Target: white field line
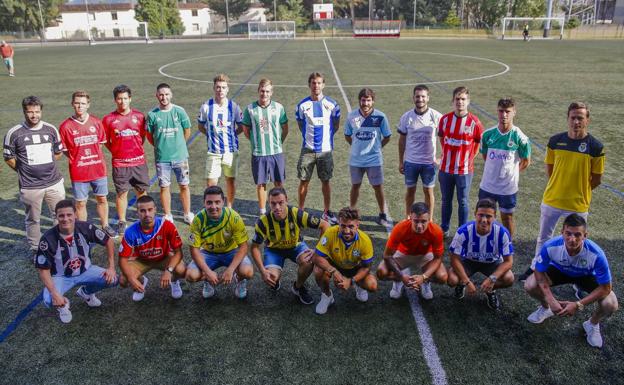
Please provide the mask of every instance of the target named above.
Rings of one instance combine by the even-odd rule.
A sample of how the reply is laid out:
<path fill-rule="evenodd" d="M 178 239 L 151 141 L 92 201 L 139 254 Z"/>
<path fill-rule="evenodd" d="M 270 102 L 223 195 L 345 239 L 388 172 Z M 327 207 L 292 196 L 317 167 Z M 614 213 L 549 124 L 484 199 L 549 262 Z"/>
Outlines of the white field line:
<path fill-rule="evenodd" d="M 348 99 L 337 72 L 325 41 L 323 38 L 323 42 L 328 59 L 330 64 L 332 68 L 333 73 L 338 86 L 341 93 L 344 101 L 347 107 L 349 114 L 352 110 Z"/>
<path fill-rule="evenodd" d="M 445 371 L 442 366 L 432 334 L 419 302 L 418 295 L 414 290 L 405 290 L 406 296 L 408 297 L 411 309 L 422 344 L 422 351 L 431 374 L 434 385 L 447 385 L 447 380 Z M 349 101 L 343 88 L 327 46 L 324 39 L 323 43 L 338 86 L 349 111 L 352 111 Z M 392 220 L 388 215 L 388 226 L 385 226 L 386 232 L 390 235 L 393 225 Z M 389 214 L 389 210 L 386 202 L 385 212 Z"/>

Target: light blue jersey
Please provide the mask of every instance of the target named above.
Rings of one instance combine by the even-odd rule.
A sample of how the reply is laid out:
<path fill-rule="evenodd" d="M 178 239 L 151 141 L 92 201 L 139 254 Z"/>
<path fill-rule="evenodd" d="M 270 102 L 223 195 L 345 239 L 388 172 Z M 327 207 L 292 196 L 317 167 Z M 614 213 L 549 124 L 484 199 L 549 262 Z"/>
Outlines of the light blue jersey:
<path fill-rule="evenodd" d="M 560 235 L 546 242 L 542 248 L 540 253 L 535 259 L 535 270 L 541 272 L 546 272 L 549 266 L 553 266 L 566 275 L 572 277 L 595 276 L 598 284 L 603 285 L 611 282 L 611 275 L 605 253 L 596 243 L 588 239 L 584 240 L 582 249 L 576 256 L 569 256 L 562 236 Z"/>
<path fill-rule="evenodd" d="M 363 117 L 359 109 L 356 109 L 349 113 L 345 126 L 345 135 L 350 136 L 352 140 L 351 147 L 351 152 L 349 164 L 356 167 L 364 167 L 383 166 L 382 146 L 381 143 L 382 139 L 391 136 L 388 120 L 384 113 L 376 109 L 367 117 Z"/>

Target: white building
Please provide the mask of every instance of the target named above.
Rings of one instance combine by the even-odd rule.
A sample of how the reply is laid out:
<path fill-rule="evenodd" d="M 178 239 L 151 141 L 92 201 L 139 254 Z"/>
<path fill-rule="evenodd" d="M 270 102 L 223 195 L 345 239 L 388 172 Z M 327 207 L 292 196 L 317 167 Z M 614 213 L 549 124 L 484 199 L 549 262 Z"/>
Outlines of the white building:
<path fill-rule="evenodd" d="M 210 10 L 205 3 L 179 3 L 178 6 L 180 16 L 185 29 L 183 36 L 193 36 L 207 34 L 213 32 L 213 28 L 211 24 L 211 15 Z"/>

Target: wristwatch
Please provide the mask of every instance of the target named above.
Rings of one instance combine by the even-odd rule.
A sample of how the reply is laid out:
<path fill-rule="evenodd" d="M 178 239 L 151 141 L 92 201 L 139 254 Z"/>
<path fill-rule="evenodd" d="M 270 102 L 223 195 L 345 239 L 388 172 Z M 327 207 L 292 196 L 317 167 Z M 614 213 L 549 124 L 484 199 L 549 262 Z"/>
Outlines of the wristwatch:
<path fill-rule="evenodd" d="M 327 271 L 330 275 L 330 277 L 333 277 L 334 272 L 335 274 L 336 269 L 334 268 L 330 270 L 327 270 Z"/>
<path fill-rule="evenodd" d="M 488 278 L 490 279 L 492 283 L 496 283 L 497 281 L 497 277 L 494 275 L 490 275 Z"/>
<path fill-rule="evenodd" d="M 574 304 L 576 304 L 577 310 L 581 311 L 583 310 L 585 306 L 579 301 L 578 301 Z"/>
<path fill-rule="evenodd" d="M 172 274 L 173 274 L 175 269 L 172 267 L 167 267 L 166 270 Z"/>

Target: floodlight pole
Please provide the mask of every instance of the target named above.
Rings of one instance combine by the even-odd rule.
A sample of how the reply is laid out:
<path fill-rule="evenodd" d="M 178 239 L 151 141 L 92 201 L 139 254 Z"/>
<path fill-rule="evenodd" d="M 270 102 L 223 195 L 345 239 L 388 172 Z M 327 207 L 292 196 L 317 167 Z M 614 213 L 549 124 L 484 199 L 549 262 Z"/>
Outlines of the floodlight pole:
<path fill-rule="evenodd" d="M 369 13 L 368 11 L 369 24 L 369 26 L 371 21 L 372 15 L 372 0 L 369 0 Z"/>
<path fill-rule="evenodd" d="M 547 19 L 545 24 L 543 33 L 543 37 L 546 38 L 549 36 L 550 28 L 551 24 L 550 23 L 550 19 Z M 552 6 L 553 0 L 548 0 L 547 5 L 547 16 L 548 18 L 552 17 Z"/>
<path fill-rule="evenodd" d="M 88 0 L 85 0 L 85 4 L 87 21 L 87 26 L 88 28 L 87 33 L 89 44 L 92 44 L 91 30 L 89 16 Z"/>
<path fill-rule="evenodd" d="M 40 0 L 37 0 L 38 4 L 40 21 L 41 23 L 41 35 L 42 41 L 44 41 L 46 40 L 45 27 L 43 18 L 42 13 L 41 5 Z"/>
<path fill-rule="evenodd" d="M 274 16 L 274 21 L 277 21 L 276 3 L 276 0 L 273 0 Z"/>
<path fill-rule="evenodd" d="M 389 20 L 394 20 L 393 15 L 394 10 L 394 6 L 391 6 L 391 19 Z"/>
<path fill-rule="evenodd" d="M 229 9 L 228 0 L 225 0 L 226 10 L 226 27 L 228 39 L 229 39 L 230 35 L 229 22 Z"/>
<path fill-rule="evenodd" d="M 416 0 L 414 0 L 413 5 L 413 29 L 415 29 L 416 12 Z"/>

